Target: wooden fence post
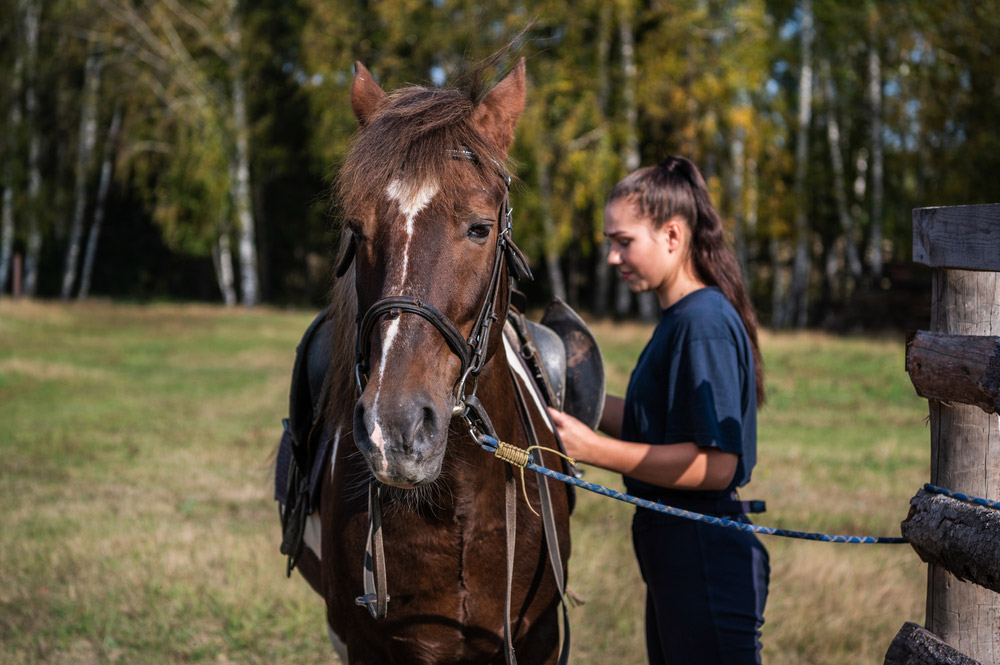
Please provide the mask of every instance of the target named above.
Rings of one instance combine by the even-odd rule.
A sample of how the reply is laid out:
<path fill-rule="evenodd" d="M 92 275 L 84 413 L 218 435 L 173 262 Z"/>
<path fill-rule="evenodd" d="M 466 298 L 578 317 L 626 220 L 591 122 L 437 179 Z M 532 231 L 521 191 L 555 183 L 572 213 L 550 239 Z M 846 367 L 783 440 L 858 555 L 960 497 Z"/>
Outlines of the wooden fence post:
<path fill-rule="evenodd" d="M 914 260 L 933 268 L 931 331 L 951 335 L 1000 335 L 1000 271 L 1000 240 L 1000 204 L 914 209 L 913 216 Z M 993 500 L 1000 500 L 1000 425 L 997 413 L 987 413 L 981 407 L 929 400 L 931 440 L 931 484 Z M 929 564 L 926 627 L 950 645 L 985 665 L 1000 665 L 1000 594 L 970 583 L 961 582 L 948 571 Z"/>

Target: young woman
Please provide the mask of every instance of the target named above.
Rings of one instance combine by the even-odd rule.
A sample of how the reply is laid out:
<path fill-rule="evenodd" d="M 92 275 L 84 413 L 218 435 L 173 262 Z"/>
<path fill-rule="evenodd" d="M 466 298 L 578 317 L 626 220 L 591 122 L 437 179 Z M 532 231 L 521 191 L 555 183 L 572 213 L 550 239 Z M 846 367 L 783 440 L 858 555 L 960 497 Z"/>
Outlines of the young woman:
<path fill-rule="evenodd" d="M 688 510 L 746 521 L 751 502 L 740 502 L 735 489 L 748 483 L 756 458 L 756 409 L 764 400 L 756 321 L 735 255 L 725 242 L 721 219 L 710 202 L 704 179 L 692 162 L 680 157 L 668 157 L 656 166 L 639 169 L 618 183 L 607 198 L 604 231 L 611 244 L 608 263 L 616 267 L 634 292 L 654 291 L 663 314 L 631 375 L 625 398 L 608 396 L 600 426 L 605 438 L 570 416 L 553 410 L 552 415 L 568 453 L 580 461 L 622 473 L 628 493 Z M 769 577 L 769 556 L 755 535 L 638 508 L 633 520 L 633 544 L 646 586 L 646 641 L 650 664 L 760 663 L 760 635 Z"/>

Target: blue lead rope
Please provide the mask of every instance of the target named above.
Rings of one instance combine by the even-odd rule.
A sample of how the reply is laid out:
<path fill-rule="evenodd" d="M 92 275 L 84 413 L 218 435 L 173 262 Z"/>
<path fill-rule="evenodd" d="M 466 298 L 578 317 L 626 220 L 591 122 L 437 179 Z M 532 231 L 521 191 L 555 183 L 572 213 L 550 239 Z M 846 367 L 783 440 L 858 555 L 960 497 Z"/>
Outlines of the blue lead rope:
<path fill-rule="evenodd" d="M 847 536 L 795 531 L 751 524 L 723 518 L 701 514 L 646 500 L 582 480 L 535 464 L 527 460 L 524 466 L 530 470 L 553 479 L 631 504 L 677 517 L 693 520 L 716 526 L 731 528 L 752 533 L 834 543 L 865 544 L 902 544 L 908 542 L 902 537 Z M 495 454 L 498 447 L 498 440 L 487 435 L 478 435 L 477 442 L 483 449 Z"/>
<path fill-rule="evenodd" d="M 996 509 L 1000 510 L 1000 502 L 990 500 L 961 493 L 943 488 L 930 484 L 924 484 L 924 490 L 930 492 L 940 494 L 962 501 L 985 507 Z"/>

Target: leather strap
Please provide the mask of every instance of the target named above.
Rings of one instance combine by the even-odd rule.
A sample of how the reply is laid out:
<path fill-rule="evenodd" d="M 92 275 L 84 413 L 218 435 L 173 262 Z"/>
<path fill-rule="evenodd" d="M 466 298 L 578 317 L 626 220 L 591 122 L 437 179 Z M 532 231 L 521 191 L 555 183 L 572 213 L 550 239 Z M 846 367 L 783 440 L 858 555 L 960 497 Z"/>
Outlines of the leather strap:
<path fill-rule="evenodd" d="M 381 523 L 381 502 L 380 498 L 381 486 L 372 481 L 369 485 L 368 501 L 369 527 L 365 555 L 363 578 L 365 595 L 356 599 L 356 605 L 367 607 L 373 618 L 382 619 L 386 617 L 389 598 L 386 592 L 386 580 L 385 561 Z"/>
<path fill-rule="evenodd" d="M 570 628 L 565 588 L 565 571 L 563 566 L 547 477 L 538 474 L 538 489 L 542 515 L 543 529 L 550 561 L 560 598 L 563 620 L 563 641 L 558 664 L 564 665 L 568 663 L 570 647 Z M 529 447 L 538 445 L 537 433 L 527 410 L 527 403 L 517 377 L 511 370 L 511 376 L 515 389 L 518 412 L 525 432 L 528 438 Z M 532 452 L 533 461 L 540 466 L 545 466 L 540 450 L 536 447 Z"/>
<path fill-rule="evenodd" d="M 357 344 L 357 358 L 361 373 L 367 373 L 372 331 L 377 321 L 386 314 L 394 318 L 403 312 L 416 314 L 427 320 L 440 333 L 454 353 L 458 356 L 462 364 L 461 375 L 464 375 L 471 362 L 469 345 L 464 337 L 452 321 L 435 307 L 418 299 L 406 296 L 394 296 L 384 298 L 375 303 L 366 313 L 360 323 Z"/>
<path fill-rule="evenodd" d="M 506 530 L 507 578 L 504 614 L 504 637 L 505 659 L 507 665 L 516 665 L 517 661 L 514 650 L 511 628 L 511 599 L 515 553 L 516 533 L 517 499 L 516 481 L 512 465 L 505 463 L 505 496 Z"/>

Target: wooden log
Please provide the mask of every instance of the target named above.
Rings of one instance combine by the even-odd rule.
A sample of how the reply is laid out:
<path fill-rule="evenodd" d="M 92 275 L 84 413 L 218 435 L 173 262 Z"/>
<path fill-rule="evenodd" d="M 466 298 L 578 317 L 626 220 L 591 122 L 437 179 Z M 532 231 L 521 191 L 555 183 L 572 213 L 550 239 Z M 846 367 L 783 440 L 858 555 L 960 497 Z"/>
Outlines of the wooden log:
<path fill-rule="evenodd" d="M 986 271 L 1000 271 L 1000 204 L 919 208 L 913 210 L 913 261 L 935 268 Z"/>
<path fill-rule="evenodd" d="M 906 622 L 897 634 L 888 649 L 884 661 L 884 665 L 982 665 L 977 661 L 963 654 L 949 645 L 933 634 L 915 623 Z"/>
<path fill-rule="evenodd" d="M 991 336 L 952 335 L 917 330 L 907 338 L 905 367 L 918 395 L 926 398 L 977 406 L 987 412 L 1000 414 L 1000 337 Z"/>
<path fill-rule="evenodd" d="M 923 561 L 945 568 L 959 580 L 971 581 L 995 592 L 1000 592 L 1000 510 L 972 504 L 921 489 L 911 500 L 909 514 L 901 525 L 902 535 L 911 545 Z"/>
<path fill-rule="evenodd" d="M 931 484 L 992 500 L 1000 500 L 1000 432 L 998 415 L 985 413 L 977 407 L 930 400 L 931 466 Z M 928 566 L 927 629 L 958 649 L 986 665 L 1000 665 L 1000 640 L 995 639 L 1000 630 L 1000 595 L 979 585 L 961 582 L 945 569 L 932 564 Z M 932 306 L 931 331 L 945 334 L 1000 336 L 1000 273 L 981 273 L 958 270 L 933 270 L 932 275 Z"/>

